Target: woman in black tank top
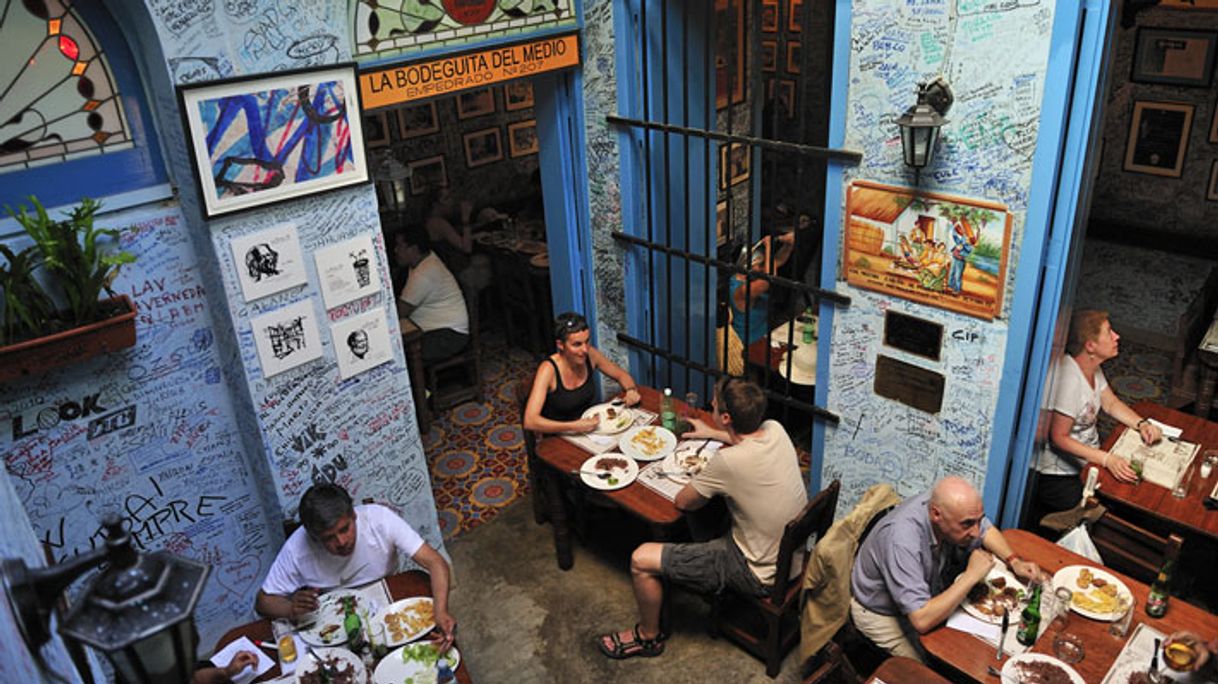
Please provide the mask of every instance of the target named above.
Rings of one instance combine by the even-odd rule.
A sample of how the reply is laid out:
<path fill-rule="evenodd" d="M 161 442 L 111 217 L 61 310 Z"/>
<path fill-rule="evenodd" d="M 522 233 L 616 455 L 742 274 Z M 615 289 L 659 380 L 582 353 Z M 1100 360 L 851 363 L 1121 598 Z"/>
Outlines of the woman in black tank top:
<path fill-rule="evenodd" d="M 615 364 L 589 344 L 590 331 L 584 317 L 574 313 L 565 313 L 556 318 L 555 337 L 557 352 L 546 358 L 538 367 L 525 409 L 524 429 L 544 433 L 573 432 L 590 432 L 598 426 L 597 418 L 582 419 L 585 410 L 596 404 L 598 400 L 592 370 L 597 370 L 616 381 L 625 391 L 625 400 L 628 407 L 637 404 L 641 400 L 634 381 L 628 372 Z"/>

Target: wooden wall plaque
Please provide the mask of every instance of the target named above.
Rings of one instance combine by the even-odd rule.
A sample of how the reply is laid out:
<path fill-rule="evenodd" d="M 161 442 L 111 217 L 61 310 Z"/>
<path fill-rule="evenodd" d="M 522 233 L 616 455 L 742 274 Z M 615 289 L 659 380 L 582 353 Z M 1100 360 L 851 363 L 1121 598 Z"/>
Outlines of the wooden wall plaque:
<path fill-rule="evenodd" d="M 940 361 L 944 326 L 940 324 L 896 311 L 885 311 L 883 344 L 935 361 Z"/>
<path fill-rule="evenodd" d="M 945 375 L 890 357 L 877 355 L 874 391 L 879 395 L 903 403 L 917 409 L 931 413 L 937 413 L 941 410 L 945 383 Z"/>

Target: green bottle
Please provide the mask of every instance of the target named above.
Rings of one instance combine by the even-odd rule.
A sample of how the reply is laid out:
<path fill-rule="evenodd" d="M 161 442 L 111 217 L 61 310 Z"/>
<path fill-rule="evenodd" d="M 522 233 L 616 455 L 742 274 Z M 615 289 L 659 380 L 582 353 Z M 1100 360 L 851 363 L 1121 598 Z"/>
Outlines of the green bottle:
<path fill-rule="evenodd" d="M 344 620 L 343 625 L 347 638 L 348 648 L 354 652 L 358 652 L 363 645 L 362 622 L 355 609 L 355 601 L 354 597 L 347 597 L 342 600 L 344 608 Z"/>
<path fill-rule="evenodd" d="M 1040 604 L 1042 589 L 1042 584 L 1034 581 L 1031 585 L 1031 594 L 1028 602 L 1021 614 L 1016 637 L 1018 642 L 1026 646 L 1034 645 L 1038 635 L 1041 616 L 1040 611 Z"/>
<path fill-rule="evenodd" d="M 1168 557 L 1163 564 L 1156 578 L 1152 584 L 1145 606 L 1145 610 L 1148 615 L 1155 618 L 1160 618 L 1165 614 L 1168 608 L 1171 573 L 1174 559 Z"/>
<path fill-rule="evenodd" d="M 665 388 L 661 399 L 660 410 L 661 423 L 663 427 L 675 433 L 677 426 L 677 418 L 671 388 Z"/>
<path fill-rule="evenodd" d="M 798 319 L 802 325 L 802 343 L 806 345 L 814 344 L 814 318 L 811 307 L 808 307 Z"/>

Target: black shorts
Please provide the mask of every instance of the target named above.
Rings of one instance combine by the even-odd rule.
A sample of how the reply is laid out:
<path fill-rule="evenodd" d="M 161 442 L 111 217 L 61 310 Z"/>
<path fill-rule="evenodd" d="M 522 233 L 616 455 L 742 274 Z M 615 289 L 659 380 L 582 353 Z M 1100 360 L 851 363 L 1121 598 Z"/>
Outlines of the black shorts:
<path fill-rule="evenodd" d="M 726 586 L 749 596 L 764 596 L 770 589 L 761 583 L 749 567 L 746 559 L 729 534 L 709 542 L 681 544 L 663 544 L 661 560 L 661 572 L 664 577 L 701 593 L 721 593 Z"/>

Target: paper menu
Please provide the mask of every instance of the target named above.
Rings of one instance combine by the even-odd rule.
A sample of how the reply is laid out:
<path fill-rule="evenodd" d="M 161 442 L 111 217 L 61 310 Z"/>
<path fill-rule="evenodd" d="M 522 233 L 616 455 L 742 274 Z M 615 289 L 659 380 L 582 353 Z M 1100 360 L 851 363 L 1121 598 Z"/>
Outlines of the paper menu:
<path fill-rule="evenodd" d="M 244 636 L 229 643 L 210 658 L 211 662 L 217 667 L 226 667 L 240 651 L 249 651 L 258 655 L 258 663 L 253 667 L 248 667 L 231 679 L 236 684 L 248 684 L 256 677 L 271 669 L 275 665 L 275 661 L 270 658 L 248 638 Z"/>
<path fill-rule="evenodd" d="M 1123 648 L 1103 680 L 1101 684 L 1126 684 L 1133 673 L 1148 671 L 1155 638 L 1166 641 L 1166 635 L 1144 623 L 1138 623 L 1131 633 Z M 1160 653 L 1158 672 L 1164 677 L 1163 682 L 1170 684 L 1174 682 L 1180 684 L 1198 684 L 1207 681 L 1205 673 L 1184 673 L 1171 670 L 1164 663 Z"/>
<path fill-rule="evenodd" d="M 1151 445 L 1145 445 L 1138 430 L 1126 429 L 1120 436 L 1110 451 L 1113 455 L 1128 461 L 1136 454 L 1141 453 L 1146 457 L 1142 477 L 1147 481 L 1170 489 L 1174 487 L 1188 467 L 1199 450 L 1199 444 L 1165 437 Z"/>

